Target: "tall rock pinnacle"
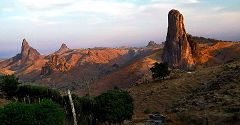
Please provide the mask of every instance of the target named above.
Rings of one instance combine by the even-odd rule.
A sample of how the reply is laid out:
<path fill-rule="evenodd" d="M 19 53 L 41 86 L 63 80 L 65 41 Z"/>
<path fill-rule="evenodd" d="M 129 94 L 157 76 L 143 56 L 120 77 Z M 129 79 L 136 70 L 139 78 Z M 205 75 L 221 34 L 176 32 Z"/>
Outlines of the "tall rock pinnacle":
<path fill-rule="evenodd" d="M 25 40 L 27 39 L 23 39 L 21 51 L 21 59 L 25 60 L 27 57 L 30 47 L 27 41 Z"/>
<path fill-rule="evenodd" d="M 190 44 L 187 38 L 187 35 L 184 24 L 184 19 L 182 14 L 177 10 L 174 10 L 174 9 L 170 11 L 168 15 L 168 31 L 165 44 L 164 46 L 164 50 L 162 58 L 163 62 L 166 62 L 172 67 L 184 69 L 189 69 L 193 64 L 194 66 L 194 61 Z"/>
<path fill-rule="evenodd" d="M 40 54 L 38 51 L 30 46 L 29 45 L 26 39 L 23 39 L 21 51 L 20 56 L 20 60 L 21 58 L 22 62 L 30 61 L 34 61 L 35 59 L 39 58 Z"/>

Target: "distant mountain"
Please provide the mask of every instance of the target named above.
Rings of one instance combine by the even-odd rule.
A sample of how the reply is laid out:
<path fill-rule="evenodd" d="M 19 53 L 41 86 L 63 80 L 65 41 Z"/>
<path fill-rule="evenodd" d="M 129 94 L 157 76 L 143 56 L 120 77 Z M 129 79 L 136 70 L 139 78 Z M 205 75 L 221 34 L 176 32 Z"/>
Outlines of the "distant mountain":
<path fill-rule="evenodd" d="M 150 41 L 146 47 L 151 48 L 163 48 L 164 44 L 165 43 L 159 44 L 155 43 L 154 41 Z"/>
<path fill-rule="evenodd" d="M 151 67 L 153 63 L 161 60 L 157 59 L 152 59 L 149 61 L 142 63 L 145 59 L 150 60 L 146 57 L 156 52 L 160 49 L 159 47 L 149 48 L 102 48 L 102 47 L 87 49 L 72 49 L 68 48 L 66 44 L 62 44 L 59 50 L 51 54 L 47 55 L 41 55 L 37 50 L 30 46 L 26 39 L 23 39 L 21 50 L 21 52 L 15 56 L 9 59 L 0 62 L 0 72 L 6 74 L 11 74 L 13 73 L 20 77 L 20 80 L 28 82 L 33 82 L 37 84 L 42 84 L 59 88 L 63 90 L 70 89 L 74 90 L 80 94 L 84 94 L 88 91 L 85 90 L 90 86 L 97 89 L 91 89 L 92 93 L 97 93 L 115 86 L 124 87 L 128 87 L 132 84 L 139 80 L 144 74 L 149 72 L 149 68 Z M 113 75 L 121 71 L 121 77 Z M 135 69 L 128 69 L 128 66 L 130 66 Z M 100 85 L 101 87 L 97 88 L 95 87 Z M 111 75 L 111 79 L 109 78 Z"/>
<path fill-rule="evenodd" d="M 221 65 L 239 57 L 240 53 L 240 42 L 227 42 L 199 37 L 195 37 L 188 34 L 185 29 L 183 20 L 183 16 L 178 10 L 171 10 L 169 13 L 169 21 L 168 32 L 164 47 L 152 41 L 148 43 L 147 47 L 139 48 L 135 47 L 109 48 L 100 47 L 84 49 L 76 49 L 68 48 L 66 44 L 62 44 L 58 51 L 55 52 L 48 55 L 41 55 L 37 50 L 30 46 L 26 39 L 23 39 L 20 53 L 13 57 L 0 62 L 0 73 L 7 74 L 14 74 L 21 78 L 20 80 L 37 84 L 41 84 L 57 88 L 63 90 L 70 89 L 79 94 L 83 95 L 89 93 L 94 95 L 116 86 L 124 88 L 128 88 L 136 84 L 146 81 L 151 81 L 151 74 L 148 69 L 156 62 L 166 62 L 173 68 L 179 68 L 185 70 L 193 70 L 199 67 L 208 67 Z"/>

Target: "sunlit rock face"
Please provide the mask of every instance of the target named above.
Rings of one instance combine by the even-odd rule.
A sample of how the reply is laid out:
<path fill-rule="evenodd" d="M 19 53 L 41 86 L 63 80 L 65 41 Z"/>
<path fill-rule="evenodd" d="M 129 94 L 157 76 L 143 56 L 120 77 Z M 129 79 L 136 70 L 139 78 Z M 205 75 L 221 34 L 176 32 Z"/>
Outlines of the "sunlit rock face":
<path fill-rule="evenodd" d="M 21 50 L 21 52 L 19 56 L 18 56 L 20 60 L 24 63 L 28 62 L 29 61 L 33 61 L 39 58 L 40 57 L 40 53 L 35 49 L 30 46 L 29 45 L 26 39 L 23 39 Z"/>
<path fill-rule="evenodd" d="M 188 40 L 187 35 L 184 24 L 184 19 L 182 14 L 177 10 L 174 10 L 174 9 L 170 11 L 168 15 L 168 31 L 166 41 L 164 46 L 164 50 L 162 58 L 163 62 L 167 62 L 171 67 L 184 69 L 186 70 L 190 68 L 195 64 L 194 62 L 192 49 Z"/>
<path fill-rule="evenodd" d="M 60 57 L 57 55 L 52 55 L 50 59 L 45 65 L 46 66 L 43 66 L 41 71 L 41 75 L 48 75 L 52 73 L 53 71 L 57 71 L 64 72 L 70 70 L 71 66 L 71 65 L 67 63 L 64 57 Z"/>

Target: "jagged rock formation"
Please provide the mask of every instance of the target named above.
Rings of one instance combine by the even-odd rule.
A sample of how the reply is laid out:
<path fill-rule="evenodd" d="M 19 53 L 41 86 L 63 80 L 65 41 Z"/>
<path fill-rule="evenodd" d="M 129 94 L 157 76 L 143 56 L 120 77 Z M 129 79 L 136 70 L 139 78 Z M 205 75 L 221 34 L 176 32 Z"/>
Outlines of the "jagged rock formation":
<path fill-rule="evenodd" d="M 57 71 L 64 72 L 70 70 L 71 66 L 71 65 L 67 63 L 64 57 L 60 57 L 57 55 L 52 55 L 50 59 L 45 65 L 46 66 L 43 66 L 41 71 L 41 75 L 47 75 L 52 73 L 50 72 Z"/>
<path fill-rule="evenodd" d="M 146 47 L 151 48 L 156 48 L 161 46 L 153 41 L 150 41 Z"/>
<path fill-rule="evenodd" d="M 23 39 L 21 51 L 21 53 L 17 55 L 18 57 L 18 59 L 20 59 L 22 63 L 25 63 L 29 61 L 33 61 L 39 58 L 40 57 L 40 53 L 35 49 L 30 46 L 29 45 L 26 39 Z"/>
<path fill-rule="evenodd" d="M 0 68 L 3 69 L 3 68 L 12 69 L 10 70 L 14 69 L 14 70 L 18 69 L 18 70 L 24 67 L 25 66 L 30 65 L 36 61 L 36 60 L 40 59 L 41 56 L 39 52 L 35 49 L 30 46 L 29 45 L 26 39 L 23 39 L 21 50 L 21 53 L 18 53 L 17 55 L 13 57 L 0 62 Z"/>
<path fill-rule="evenodd" d="M 188 35 L 186 32 L 184 25 L 184 19 L 182 14 L 177 10 L 174 10 L 174 9 L 170 11 L 168 15 L 168 31 L 163 54 L 162 58 L 163 62 L 166 62 L 172 67 L 184 69 L 188 69 L 192 67 L 195 64 L 193 56 L 193 48 L 191 48 L 191 44 L 188 40 Z"/>
<path fill-rule="evenodd" d="M 55 54 L 61 54 L 67 52 L 69 49 L 66 44 L 63 43 L 58 51 L 55 52 Z"/>

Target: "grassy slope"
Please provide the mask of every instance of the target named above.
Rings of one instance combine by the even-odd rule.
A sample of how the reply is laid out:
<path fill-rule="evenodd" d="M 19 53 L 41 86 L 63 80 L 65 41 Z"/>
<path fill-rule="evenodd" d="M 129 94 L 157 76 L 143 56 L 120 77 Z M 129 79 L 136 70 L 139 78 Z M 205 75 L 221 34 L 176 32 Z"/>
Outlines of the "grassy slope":
<path fill-rule="evenodd" d="M 184 72 L 178 71 L 174 71 L 171 75 L 171 77 L 164 81 L 155 82 L 147 84 L 143 84 L 136 86 L 130 88 L 129 90 L 134 99 L 135 111 L 134 119 L 143 119 L 147 116 L 143 113 L 145 109 L 150 109 L 153 111 L 159 111 L 163 113 L 169 117 L 167 118 L 173 122 L 170 124 L 185 124 L 194 123 L 196 124 L 204 122 L 205 111 L 209 118 L 209 122 L 216 123 L 226 120 L 230 120 L 234 117 L 234 112 L 227 113 L 222 110 L 238 110 L 239 106 L 240 96 L 239 98 L 240 74 L 239 77 L 237 73 L 239 70 L 240 60 L 223 65 L 205 68 L 199 68 L 195 71 L 191 73 Z M 205 85 L 208 85 L 216 83 L 223 82 L 229 84 L 220 84 L 221 89 L 214 88 L 210 91 L 204 91 L 199 88 L 209 88 Z M 206 106 L 206 108 L 201 108 L 205 105 L 200 102 L 209 102 Z M 210 94 L 205 97 L 203 101 L 202 101 L 202 97 L 207 94 Z M 216 101 L 211 101 L 216 95 Z M 226 95 L 227 92 L 233 95 Z M 234 109 L 226 109 L 229 108 L 234 107 Z"/>

